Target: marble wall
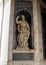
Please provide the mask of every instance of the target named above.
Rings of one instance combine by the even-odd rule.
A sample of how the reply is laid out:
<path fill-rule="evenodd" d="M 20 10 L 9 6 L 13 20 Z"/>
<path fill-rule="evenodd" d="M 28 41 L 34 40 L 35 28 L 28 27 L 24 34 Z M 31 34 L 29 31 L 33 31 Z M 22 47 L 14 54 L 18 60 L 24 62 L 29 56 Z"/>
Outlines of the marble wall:
<path fill-rule="evenodd" d="M 37 0 L 32 0 L 32 4 L 33 4 L 33 26 L 34 28 L 33 28 L 33 31 L 34 31 L 34 60 L 31 61 L 32 60 L 14 61 L 12 60 L 12 55 L 13 55 L 13 26 L 14 26 L 13 20 L 14 21 L 14 4 L 15 4 L 15 0 L 4 0 L 5 1 L 5 5 L 4 5 L 4 13 L 3 13 L 4 15 L 3 15 L 2 37 L 1 37 L 1 51 L 0 54 L 2 55 L 0 56 L 0 65 L 15 65 L 16 64 L 16 65 L 46 65 L 46 61 L 44 61 L 44 59 L 43 59 L 43 46 L 42 46 L 42 28 L 41 28 L 42 26 L 41 25 L 40 5 Z M 1 29 L 1 25 L 0 25 L 0 29 Z M 2 12 L 2 9 L 0 10 Z M 2 16 L 1 16 L 2 19 Z M 2 14 L 2 13 L 1 13 Z M 1 20 L 1 19 L 0 19 Z M 1 24 L 1 23 L 0 23 Z M 1 32 L 1 31 L 0 32 Z"/>

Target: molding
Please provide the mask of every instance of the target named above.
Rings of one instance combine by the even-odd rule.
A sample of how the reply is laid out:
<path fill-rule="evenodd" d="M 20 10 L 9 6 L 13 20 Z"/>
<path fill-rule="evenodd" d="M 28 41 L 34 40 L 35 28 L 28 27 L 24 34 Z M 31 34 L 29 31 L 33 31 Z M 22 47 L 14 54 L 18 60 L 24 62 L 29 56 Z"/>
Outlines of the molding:
<path fill-rule="evenodd" d="M 33 1 L 31 0 L 14 0 L 17 1 Z"/>
<path fill-rule="evenodd" d="M 34 53 L 36 51 L 34 49 L 24 50 L 26 49 L 22 50 L 18 50 L 14 49 L 13 48 L 12 53 Z"/>

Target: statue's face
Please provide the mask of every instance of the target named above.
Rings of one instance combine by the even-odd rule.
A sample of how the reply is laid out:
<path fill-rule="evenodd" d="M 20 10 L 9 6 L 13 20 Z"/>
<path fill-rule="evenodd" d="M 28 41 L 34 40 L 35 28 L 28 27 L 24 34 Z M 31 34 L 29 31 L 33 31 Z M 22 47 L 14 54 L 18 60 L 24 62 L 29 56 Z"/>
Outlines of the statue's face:
<path fill-rule="evenodd" d="M 25 16 L 23 15 L 21 15 L 23 21 L 24 19 L 25 21 Z"/>

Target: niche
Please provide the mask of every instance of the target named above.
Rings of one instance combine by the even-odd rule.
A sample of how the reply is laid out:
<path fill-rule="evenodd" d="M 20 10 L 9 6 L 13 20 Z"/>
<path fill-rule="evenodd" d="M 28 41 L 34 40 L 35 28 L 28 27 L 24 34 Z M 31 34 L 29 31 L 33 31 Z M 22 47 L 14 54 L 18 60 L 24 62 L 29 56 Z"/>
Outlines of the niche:
<path fill-rule="evenodd" d="M 16 49 L 18 45 L 17 39 L 18 33 L 18 29 L 17 31 L 18 25 L 16 23 L 16 19 L 18 15 L 19 17 L 18 21 L 22 21 L 22 19 L 21 15 L 24 15 L 25 19 L 28 24 L 30 28 L 30 35 L 28 41 L 28 45 L 29 49 L 35 48 L 34 47 L 34 45 L 32 41 L 33 41 L 33 37 L 32 33 L 33 29 L 32 22 L 32 2 L 28 2 L 22 1 L 24 2 L 17 1 L 15 4 L 14 17 L 14 28 L 13 41 L 13 48 Z"/>
<path fill-rule="evenodd" d="M 33 22 L 32 19 L 33 19 L 32 14 L 33 11 L 32 11 L 32 1 L 25 1 L 25 0 L 20 0 L 18 1 L 18 0 L 16 0 L 16 2 L 15 2 L 15 8 L 14 8 L 14 27 L 13 27 L 13 30 L 14 32 L 13 32 L 13 56 L 12 57 L 13 57 L 13 59 L 15 61 L 15 60 L 34 60 L 34 52 L 31 52 L 33 48 L 34 49 L 34 44 L 33 44 Z M 19 38 L 21 38 L 22 37 L 21 41 L 23 38 L 26 39 L 24 38 L 25 37 L 26 34 L 29 34 L 28 40 L 26 40 L 28 42 L 28 51 L 27 48 L 26 49 L 25 48 L 23 49 L 23 48 L 19 48 L 18 50 L 17 48 L 19 43 L 17 39 L 18 39 L 18 34 L 20 34 L 20 37 Z M 16 22 L 18 22 L 20 27 L 19 29 L 22 31 L 21 28 L 22 27 L 24 30 L 21 34 L 19 33 L 19 31 L 18 31 L 18 24 Z M 29 34 L 28 30 L 27 31 L 25 31 L 25 25 L 27 29 L 27 24 L 30 29 L 29 30 L 30 31 L 30 34 Z M 21 23 L 23 22 L 23 20 L 26 21 L 26 25 L 25 24 L 23 25 L 22 23 L 21 26 L 20 26 L 20 21 L 21 21 Z M 22 15 L 24 16 L 25 19 L 22 19 Z M 17 17 L 18 17 L 18 20 Z M 25 33 L 26 32 L 26 34 Z M 22 36 L 21 35 L 22 34 Z M 23 37 L 23 36 L 25 36 Z M 27 43 L 26 44 L 27 45 Z M 19 16 L 19 17 L 18 16 Z M 24 27 L 24 28 L 23 28 Z M 25 34 L 25 35 L 24 34 Z M 21 47 L 21 46 L 20 47 Z"/>

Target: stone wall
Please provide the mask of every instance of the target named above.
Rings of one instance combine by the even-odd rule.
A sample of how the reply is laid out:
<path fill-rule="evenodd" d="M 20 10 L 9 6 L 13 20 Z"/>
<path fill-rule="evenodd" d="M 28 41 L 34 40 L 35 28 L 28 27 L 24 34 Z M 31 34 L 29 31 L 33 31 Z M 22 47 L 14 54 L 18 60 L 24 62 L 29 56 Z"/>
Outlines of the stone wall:
<path fill-rule="evenodd" d="M 0 24 L 3 22 L 3 25 L 2 26 L 0 25 L 0 40 L 1 40 L 1 43 L 0 44 L 1 44 L 1 50 L 0 50 L 0 53 L 1 55 L 0 55 L 0 65 L 15 65 L 16 64 L 16 65 L 46 65 L 46 60 L 44 61 L 44 59 L 43 59 L 43 45 L 42 46 L 43 42 L 42 42 L 42 25 L 41 25 L 41 13 L 40 13 L 40 5 L 39 2 L 37 0 L 32 0 L 32 4 L 33 4 L 33 26 L 34 28 L 33 28 L 34 33 L 33 33 L 34 34 L 34 50 L 33 53 L 34 53 L 34 60 L 31 61 L 32 60 L 14 61 L 12 60 L 13 48 L 12 47 L 13 47 L 13 25 L 15 24 L 13 22 L 14 21 L 14 4 L 15 4 L 15 0 L 4 0 L 4 3 L 5 5 L 3 6 L 3 5 L 1 6 L 3 8 L 3 14 L 2 14 L 2 9 L 0 10 L 1 11 L 1 18 L 0 21 L 1 21 Z M 1 29 L 1 27 L 3 28 Z M 2 30 L 2 33 L 1 33 Z M 2 16 L 2 15 L 4 15 Z M 2 21 L 1 20 L 2 19 Z M 3 7 L 4 7 L 4 8 Z"/>

